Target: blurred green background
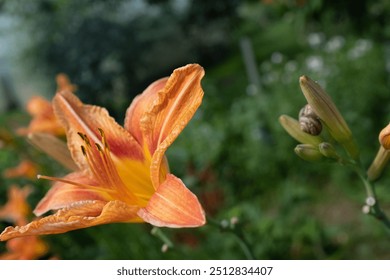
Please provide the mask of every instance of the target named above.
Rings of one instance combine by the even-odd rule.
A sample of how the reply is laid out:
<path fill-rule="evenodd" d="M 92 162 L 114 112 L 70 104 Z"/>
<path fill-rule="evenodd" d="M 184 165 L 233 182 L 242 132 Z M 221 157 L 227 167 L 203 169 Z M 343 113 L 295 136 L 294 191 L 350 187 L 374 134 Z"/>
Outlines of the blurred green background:
<path fill-rule="evenodd" d="M 296 117 L 305 100 L 300 90 L 298 80 L 304 73 L 319 82 L 332 97 L 347 121 L 359 145 L 363 164 L 368 167 L 378 148 L 378 133 L 390 120 L 390 1 L 283 0 L 243 1 L 139 0 L 85 1 L 43 0 L 30 1 L 4 0 L 0 2 L 0 81 L 1 106 L 0 123 L 3 146 L 0 150 L 0 169 L 11 168 L 27 157 L 40 164 L 45 175 L 60 176 L 66 171 L 13 133 L 16 128 L 28 124 L 30 118 L 23 109 L 30 95 L 39 93 L 51 99 L 55 92 L 55 75 L 63 72 L 78 86 L 77 94 L 84 102 L 106 107 L 119 123 L 123 122 L 125 111 L 132 99 L 154 80 L 169 75 L 176 67 L 195 62 L 205 67 L 206 75 L 202 83 L 205 92 L 204 101 L 194 118 L 167 152 L 171 170 L 198 196 L 208 216 L 217 221 L 238 218 L 238 226 L 244 233 L 257 259 L 390 259 L 389 233 L 377 220 L 362 213 L 365 197 L 364 186 L 351 170 L 327 162 L 307 163 L 293 153 L 296 142 L 283 130 L 277 119 L 282 113 Z M 164 241 L 150 233 L 152 228 L 149 224 L 110 224 L 43 238 L 51 248 L 45 259 L 53 256 L 63 259 L 245 259 L 234 235 L 209 225 L 195 229 L 161 229 L 175 245 L 166 252 L 160 251 Z M 50 187 L 50 183 L 40 180 L 1 178 L 0 204 L 7 202 L 6 190 L 13 183 L 34 185 L 34 192 L 28 199 L 33 208 Z M 390 214 L 390 177 L 388 168 L 376 186 L 384 210 Z M 9 224 L 0 221 L 0 230 Z M 5 244 L 0 243 L 0 252 L 5 251 Z"/>

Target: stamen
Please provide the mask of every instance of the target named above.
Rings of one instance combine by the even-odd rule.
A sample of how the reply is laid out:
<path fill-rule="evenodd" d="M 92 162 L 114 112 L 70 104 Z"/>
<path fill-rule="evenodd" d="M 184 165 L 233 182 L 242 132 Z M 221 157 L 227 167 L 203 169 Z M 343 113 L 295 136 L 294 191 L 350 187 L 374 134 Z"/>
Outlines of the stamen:
<path fill-rule="evenodd" d="M 123 182 L 119 175 L 116 167 L 111 156 L 111 155 L 107 139 L 106 138 L 103 129 L 97 128 L 102 138 L 103 149 L 99 144 L 95 143 L 100 155 L 103 165 L 104 169 L 106 172 L 108 179 L 114 188 L 116 188 L 120 194 L 130 198 L 131 200 L 136 201 L 138 200 L 136 196 L 129 190 Z"/>
<path fill-rule="evenodd" d="M 115 190 L 112 190 L 90 185 L 78 183 L 78 182 L 68 180 L 61 178 L 54 177 L 43 175 L 38 174 L 37 177 L 37 179 L 44 179 L 52 181 L 57 181 L 77 186 L 88 189 L 92 189 L 103 193 L 116 193 Z"/>
<path fill-rule="evenodd" d="M 102 138 L 102 143 L 104 147 L 104 148 L 109 149 L 109 146 L 105 136 L 105 134 L 103 130 L 104 129 L 98 128 L 100 134 Z"/>
<path fill-rule="evenodd" d="M 105 187 L 105 192 L 109 189 L 112 193 L 116 193 L 116 196 L 120 196 L 123 200 L 125 197 L 133 203 L 137 203 L 138 199 L 126 186 L 119 175 L 117 168 L 111 156 L 109 145 L 104 132 L 102 128 L 97 128 L 101 137 L 101 142 L 97 143 L 93 143 L 94 147 L 92 146 L 88 136 L 80 132 L 77 133 L 81 138 L 85 145 L 81 145 L 81 151 L 85 158 L 91 172 L 94 178 L 98 181 L 100 185 Z"/>
<path fill-rule="evenodd" d="M 87 146 L 91 147 L 92 146 L 88 137 L 85 133 L 84 135 L 84 140 L 87 145 Z"/>
<path fill-rule="evenodd" d="M 98 129 L 98 130 L 102 138 L 105 138 L 105 135 L 103 129 L 99 128 Z"/>
<path fill-rule="evenodd" d="M 106 173 L 108 174 L 108 178 L 111 184 L 114 186 L 126 188 L 118 174 L 115 166 L 110 156 L 110 152 L 109 151 L 108 146 L 103 149 L 99 144 L 95 143 L 96 147 L 99 152 L 100 158 L 102 160 L 102 164 Z M 103 142 L 107 142 L 103 139 L 102 140 Z"/>
<path fill-rule="evenodd" d="M 97 167 L 101 166 L 101 162 L 96 162 L 96 158 L 93 154 L 93 152 L 89 146 L 86 148 L 83 146 L 82 150 L 84 150 L 85 154 L 83 153 L 85 157 L 91 172 L 92 172 L 94 177 L 100 182 L 102 182 L 105 186 L 107 182 L 106 182 L 104 174 L 99 170 L 98 171 Z"/>
<path fill-rule="evenodd" d="M 87 155 L 86 150 L 84 146 L 81 146 L 81 150 L 84 156 L 86 157 Z"/>
<path fill-rule="evenodd" d="M 103 152 L 102 148 L 101 147 L 98 143 L 95 143 L 95 145 L 97 149 L 99 152 Z"/>

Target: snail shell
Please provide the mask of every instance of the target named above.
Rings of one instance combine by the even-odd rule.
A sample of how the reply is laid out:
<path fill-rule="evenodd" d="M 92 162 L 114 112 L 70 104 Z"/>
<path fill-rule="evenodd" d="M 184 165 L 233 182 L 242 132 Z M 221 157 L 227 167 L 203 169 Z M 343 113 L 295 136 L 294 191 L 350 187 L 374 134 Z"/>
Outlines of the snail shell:
<path fill-rule="evenodd" d="M 320 120 L 313 110 L 311 106 L 307 104 L 300 110 L 299 115 L 299 122 L 301 130 L 307 133 L 315 136 L 320 134 L 322 130 L 322 125 Z"/>

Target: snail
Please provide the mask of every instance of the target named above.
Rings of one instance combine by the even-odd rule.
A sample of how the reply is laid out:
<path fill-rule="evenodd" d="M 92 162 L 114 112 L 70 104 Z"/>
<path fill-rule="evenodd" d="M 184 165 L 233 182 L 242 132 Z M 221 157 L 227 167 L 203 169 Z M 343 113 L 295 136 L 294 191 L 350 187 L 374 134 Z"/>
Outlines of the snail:
<path fill-rule="evenodd" d="M 321 133 L 322 129 L 322 125 L 320 120 L 313 110 L 311 106 L 307 104 L 300 110 L 299 115 L 299 122 L 301 130 L 305 132 L 306 133 L 313 135 L 318 135 Z"/>

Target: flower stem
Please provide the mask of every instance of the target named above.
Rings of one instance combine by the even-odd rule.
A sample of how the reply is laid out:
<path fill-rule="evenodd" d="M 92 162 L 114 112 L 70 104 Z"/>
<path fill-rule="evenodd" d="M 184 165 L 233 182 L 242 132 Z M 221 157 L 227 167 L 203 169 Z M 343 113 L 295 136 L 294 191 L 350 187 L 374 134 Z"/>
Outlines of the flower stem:
<path fill-rule="evenodd" d="M 241 249 L 248 260 L 254 260 L 255 258 L 253 253 L 251 249 L 252 247 L 245 236 L 243 231 L 241 227 L 237 226 L 237 224 L 224 220 L 220 222 L 215 220 L 211 218 L 208 218 L 208 224 L 213 226 L 217 228 L 223 232 L 227 232 L 233 234 L 237 240 L 239 244 Z"/>
<path fill-rule="evenodd" d="M 151 231 L 151 234 L 159 238 L 162 242 L 168 246 L 168 248 L 174 248 L 174 244 L 173 243 L 165 234 L 161 229 L 157 227 L 153 227 Z"/>
<path fill-rule="evenodd" d="M 371 215 L 377 219 L 379 221 L 389 230 L 390 230 L 390 220 L 386 214 L 381 208 L 377 197 L 373 183 L 368 180 L 362 167 L 360 163 L 355 163 L 354 166 L 354 170 L 362 181 L 366 190 L 367 195 L 365 208 L 368 210 L 364 213 L 366 213 Z"/>

